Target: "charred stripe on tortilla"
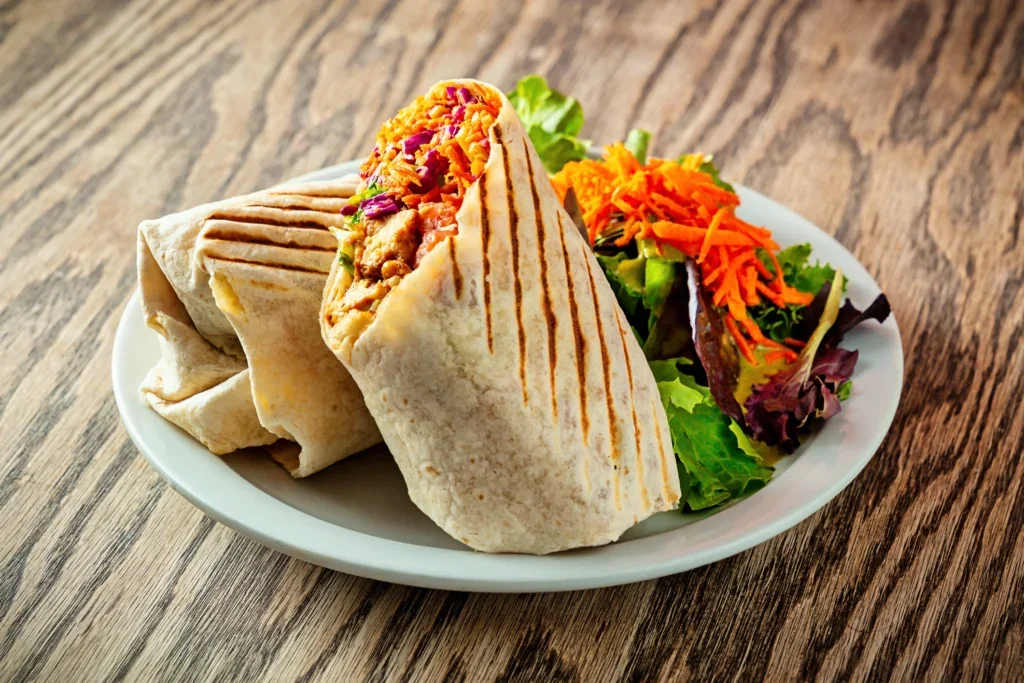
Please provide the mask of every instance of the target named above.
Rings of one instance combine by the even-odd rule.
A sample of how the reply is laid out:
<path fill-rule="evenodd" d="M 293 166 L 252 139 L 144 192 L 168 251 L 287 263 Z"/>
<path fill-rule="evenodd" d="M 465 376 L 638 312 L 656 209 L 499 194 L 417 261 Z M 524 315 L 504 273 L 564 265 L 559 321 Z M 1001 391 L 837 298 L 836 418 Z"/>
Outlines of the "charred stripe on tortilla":
<path fill-rule="evenodd" d="M 456 248 L 456 240 L 449 238 L 447 241 L 449 248 L 452 267 L 453 282 L 456 298 L 457 299 L 461 298 L 463 282 L 457 259 Z"/>
<path fill-rule="evenodd" d="M 334 253 L 338 248 L 334 245 L 321 245 L 303 244 L 294 240 L 282 241 L 275 240 L 268 237 L 250 234 L 244 232 L 223 230 L 213 228 L 204 231 L 203 238 L 207 240 L 256 244 L 301 250 L 320 251 Z"/>
<path fill-rule="evenodd" d="M 549 374 L 551 397 L 553 415 L 557 419 L 558 412 L 555 373 L 557 362 L 557 322 L 552 305 L 548 279 L 548 266 L 546 256 L 546 231 L 529 148 L 525 137 L 523 143 L 523 149 L 526 159 L 535 216 L 537 224 L 537 233 L 543 308 L 547 326 L 548 340 Z"/>
<path fill-rule="evenodd" d="M 589 444 L 589 419 L 587 403 L 586 378 L 586 343 L 582 331 L 578 315 L 578 306 L 569 255 L 565 242 L 564 227 L 562 223 L 561 214 L 558 214 L 559 235 L 562 249 L 564 266 L 566 273 L 568 306 L 572 324 L 575 347 L 575 364 L 577 369 L 581 411 L 581 425 L 584 444 Z"/>
<path fill-rule="evenodd" d="M 529 395 L 526 376 L 526 337 L 522 319 L 522 284 L 520 278 L 519 247 L 520 249 L 518 230 L 519 217 L 515 204 L 508 154 L 503 141 L 500 127 L 496 125 L 493 129 L 493 134 L 502 152 L 502 160 L 505 178 L 507 206 L 509 214 L 509 226 L 511 247 L 512 272 L 519 355 L 519 372 L 524 402 L 529 403 Z"/>
<path fill-rule="evenodd" d="M 630 402 L 634 431 L 636 452 L 635 456 L 636 466 L 636 476 L 639 486 L 645 511 L 650 508 L 650 502 L 644 477 L 644 470 L 641 455 L 642 449 L 639 420 L 636 411 L 634 395 L 634 384 L 631 363 L 629 357 L 629 350 L 622 326 L 620 311 L 615 312 L 616 323 L 623 349 L 630 395 Z"/>

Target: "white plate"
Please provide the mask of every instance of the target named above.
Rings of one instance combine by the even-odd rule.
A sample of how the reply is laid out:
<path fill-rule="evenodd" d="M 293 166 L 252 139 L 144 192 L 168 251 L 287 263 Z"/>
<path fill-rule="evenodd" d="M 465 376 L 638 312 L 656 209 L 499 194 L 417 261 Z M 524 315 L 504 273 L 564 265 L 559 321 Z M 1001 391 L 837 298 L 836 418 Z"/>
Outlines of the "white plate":
<path fill-rule="evenodd" d="M 870 321 L 849 334 L 843 346 L 860 349 L 852 395 L 839 414 L 805 442 L 796 455 L 782 459 L 769 486 L 742 500 L 712 514 L 661 513 L 632 528 L 616 544 L 543 556 L 491 555 L 475 552 L 448 537 L 410 502 L 398 468 L 382 446 L 350 458 L 310 478 L 296 481 L 261 452 L 242 452 L 219 458 L 141 403 L 137 389 L 159 356 L 157 335 L 145 327 L 137 291 L 130 301 L 119 324 L 113 349 L 113 384 L 117 403 L 130 436 L 148 461 L 175 490 L 217 520 L 262 543 L 303 560 L 356 575 L 417 586 L 470 591 L 521 592 L 572 590 L 623 584 L 689 570 L 740 553 L 792 527 L 822 507 L 852 481 L 876 451 L 893 420 L 902 388 L 903 358 L 898 326 L 892 316 L 882 327 Z M 780 244 L 812 242 L 815 257 L 842 268 L 849 278 L 849 294 L 855 303 L 865 307 L 880 291 L 873 279 L 847 250 L 808 221 L 757 192 L 738 186 L 743 219 L 769 227 Z M 334 178 L 358 168 L 354 161 L 304 176 L 306 180 Z"/>

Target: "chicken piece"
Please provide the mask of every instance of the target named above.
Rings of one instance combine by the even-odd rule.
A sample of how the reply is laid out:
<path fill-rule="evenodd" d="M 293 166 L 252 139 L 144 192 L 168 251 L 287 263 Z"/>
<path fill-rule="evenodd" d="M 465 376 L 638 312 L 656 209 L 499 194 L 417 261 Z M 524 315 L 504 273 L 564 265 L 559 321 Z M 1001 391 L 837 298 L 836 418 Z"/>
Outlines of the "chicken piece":
<path fill-rule="evenodd" d="M 384 282 L 360 279 L 353 282 L 340 301 L 342 311 L 353 310 L 368 311 L 375 301 L 380 300 L 390 289 Z"/>
<path fill-rule="evenodd" d="M 393 215 L 382 221 L 375 221 L 369 226 L 359 267 L 360 272 L 364 278 L 377 279 L 382 278 L 381 269 L 387 262 L 398 261 L 411 268 L 422 237 L 421 220 L 418 212 L 414 210 L 405 210 Z"/>

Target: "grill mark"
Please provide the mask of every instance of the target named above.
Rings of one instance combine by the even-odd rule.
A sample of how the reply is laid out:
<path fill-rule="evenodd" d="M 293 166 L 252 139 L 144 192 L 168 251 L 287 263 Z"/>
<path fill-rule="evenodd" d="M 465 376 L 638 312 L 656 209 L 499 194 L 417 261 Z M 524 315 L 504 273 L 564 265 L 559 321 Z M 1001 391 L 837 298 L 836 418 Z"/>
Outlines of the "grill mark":
<path fill-rule="evenodd" d="M 206 221 L 221 220 L 238 223 L 245 223 L 267 225 L 278 227 L 314 229 L 324 231 L 329 231 L 328 226 L 314 221 L 283 220 L 240 214 L 231 214 L 223 212 L 216 212 L 208 217 Z"/>
<path fill-rule="evenodd" d="M 294 204 L 286 205 L 260 204 L 246 205 L 252 208 L 259 208 L 283 210 L 296 211 L 302 211 L 318 213 L 333 216 L 340 216 L 340 210 L 326 209 Z"/>
<path fill-rule="evenodd" d="M 529 177 L 538 231 L 540 274 L 544 312 L 548 330 L 549 375 L 553 416 L 557 419 L 558 414 L 555 372 L 557 361 L 557 320 L 554 313 L 549 289 L 548 276 L 548 265 L 546 259 L 546 231 L 533 169 L 531 156 L 527 143 L 524 137 L 523 142 L 523 149 L 526 156 Z"/>
<path fill-rule="evenodd" d="M 573 330 L 575 354 L 575 363 L 577 370 L 581 412 L 581 426 L 585 445 L 589 444 L 589 419 L 587 405 L 586 376 L 586 362 L 585 357 L 586 345 L 579 322 L 574 284 L 568 251 L 565 242 L 565 232 L 560 212 L 557 216 L 564 264 L 566 274 L 570 316 Z"/>
<path fill-rule="evenodd" d="M 312 245 L 303 245 L 293 240 L 289 240 L 285 242 L 278 241 L 262 236 L 255 236 L 237 232 L 220 230 L 210 230 L 203 234 L 203 239 L 230 242 L 258 244 L 298 250 L 325 252 L 336 252 L 336 247 L 327 247 Z"/>
<path fill-rule="evenodd" d="M 263 267 L 267 268 L 309 273 L 327 276 L 328 272 L 323 271 L 311 268 L 287 264 L 257 261 L 237 258 L 226 257 L 217 255 L 219 256 L 209 256 L 208 258 L 224 262 Z"/>
<path fill-rule="evenodd" d="M 665 455 L 665 449 L 660 428 L 656 427 L 655 432 L 657 439 L 658 450 L 661 463 L 661 471 L 663 483 L 664 495 L 665 499 L 669 502 L 675 502 L 670 497 L 671 491 L 671 487 L 669 479 L 668 466 Z M 652 414 L 657 417 L 657 405 L 652 398 Z"/>
<path fill-rule="evenodd" d="M 645 511 L 650 508 L 650 502 L 647 490 L 641 453 L 641 444 L 640 427 L 634 400 L 634 386 L 628 347 L 618 311 L 616 311 L 616 323 L 622 343 L 630 392 L 630 402 L 635 439 L 636 453 L 636 467 L 638 483 Z"/>
<path fill-rule="evenodd" d="M 518 215 L 515 207 L 508 152 L 504 146 L 500 128 L 494 127 L 494 133 L 497 141 L 502 150 L 502 157 L 505 179 L 506 193 L 509 216 L 509 227 L 511 247 L 513 285 L 519 352 L 519 372 L 524 403 L 528 403 L 529 397 L 526 379 L 526 345 L 525 332 L 522 321 L 522 286 L 519 274 L 519 254 Z"/>
<path fill-rule="evenodd" d="M 492 317 L 491 312 L 491 291 L 489 279 L 490 268 L 488 251 L 490 234 L 489 221 L 489 213 L 486 188 L 486 174 L 478 182 L 481 204 L 481 229 L 482 251 L 482 265 L 484 300 L 484 306 L 486 323 L 487 343 L 489 351 L 492 355 L 494 351 L 493 344 Z"/>
<path fill-rule="evenodd" d="M 602 369 L 611 443 L 611 457 L 615 479 L 615 495 L 617 507 L 621 509 L 618 461 L 620 456 L 619 447 L 619 431 L 611 391 L 611 386 L 609 368 L 609 355 L 605 339 L 598 294 L 596 285 L 589 259 L 584 252 L 584 260 L 587 269 L 597 325 L 598 339 L 602 361 Z"/>
<path fill-rule="evenodd" d="M 452 266 L 452 270 L 456 299 L 461 299 L 463 281 L 461 273 L 457 262 L 456 247 L 454 238 L 450 238 L 446 240 L 448 242 Z"/>

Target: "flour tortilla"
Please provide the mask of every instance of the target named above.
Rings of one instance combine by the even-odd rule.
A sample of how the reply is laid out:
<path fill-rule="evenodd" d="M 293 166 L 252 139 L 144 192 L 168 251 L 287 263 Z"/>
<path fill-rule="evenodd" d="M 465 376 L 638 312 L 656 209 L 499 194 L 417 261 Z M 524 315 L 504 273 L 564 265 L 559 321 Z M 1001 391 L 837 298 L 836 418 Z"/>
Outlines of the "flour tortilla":
<path fill-rule="evenodd" d="M 500 94 L 502 108 L 490 135 L 491 152 L 482 177 L 469 190 L 458 214 L 459 234 L 436 246 L 380 304 L 371 323 L 360 333 L 339 319 L 338 303 L 352 279 L 345 269 L 333 265 L 320 315 L 324 339 L 353 375 L 402 472 L 413 502 L 451 536 L 480 551 L 542 553 L 612 542 L 632 525 L 656 512 L 676 508 L 680 493 L 669 430 L 654 378 L 595 258 L 559 203 L 526 132 L 506 98 Z M 457 80 L 434 87 L 465 84 Z"/>
<path fill-rule="evenodd" d="M 321 342 L 316 315 L 337 243 L 328 228 L 341 223 L 340 208 L 355 189 L 356 181 L 350 178 L 339 181 L 286 186 L 206 205 L 139 225 L 138 268 L 146 323 L 161 335 L 161 358 L 141 387 L 142 400 L 163 416 L 184 429 L 218 455 L 251 446 L 273 446 L 270 450 L 295 477 L 306 476 L 381 440 L 354 381 Z M 280 438 L 298 445 L 275 444 Z"/>

